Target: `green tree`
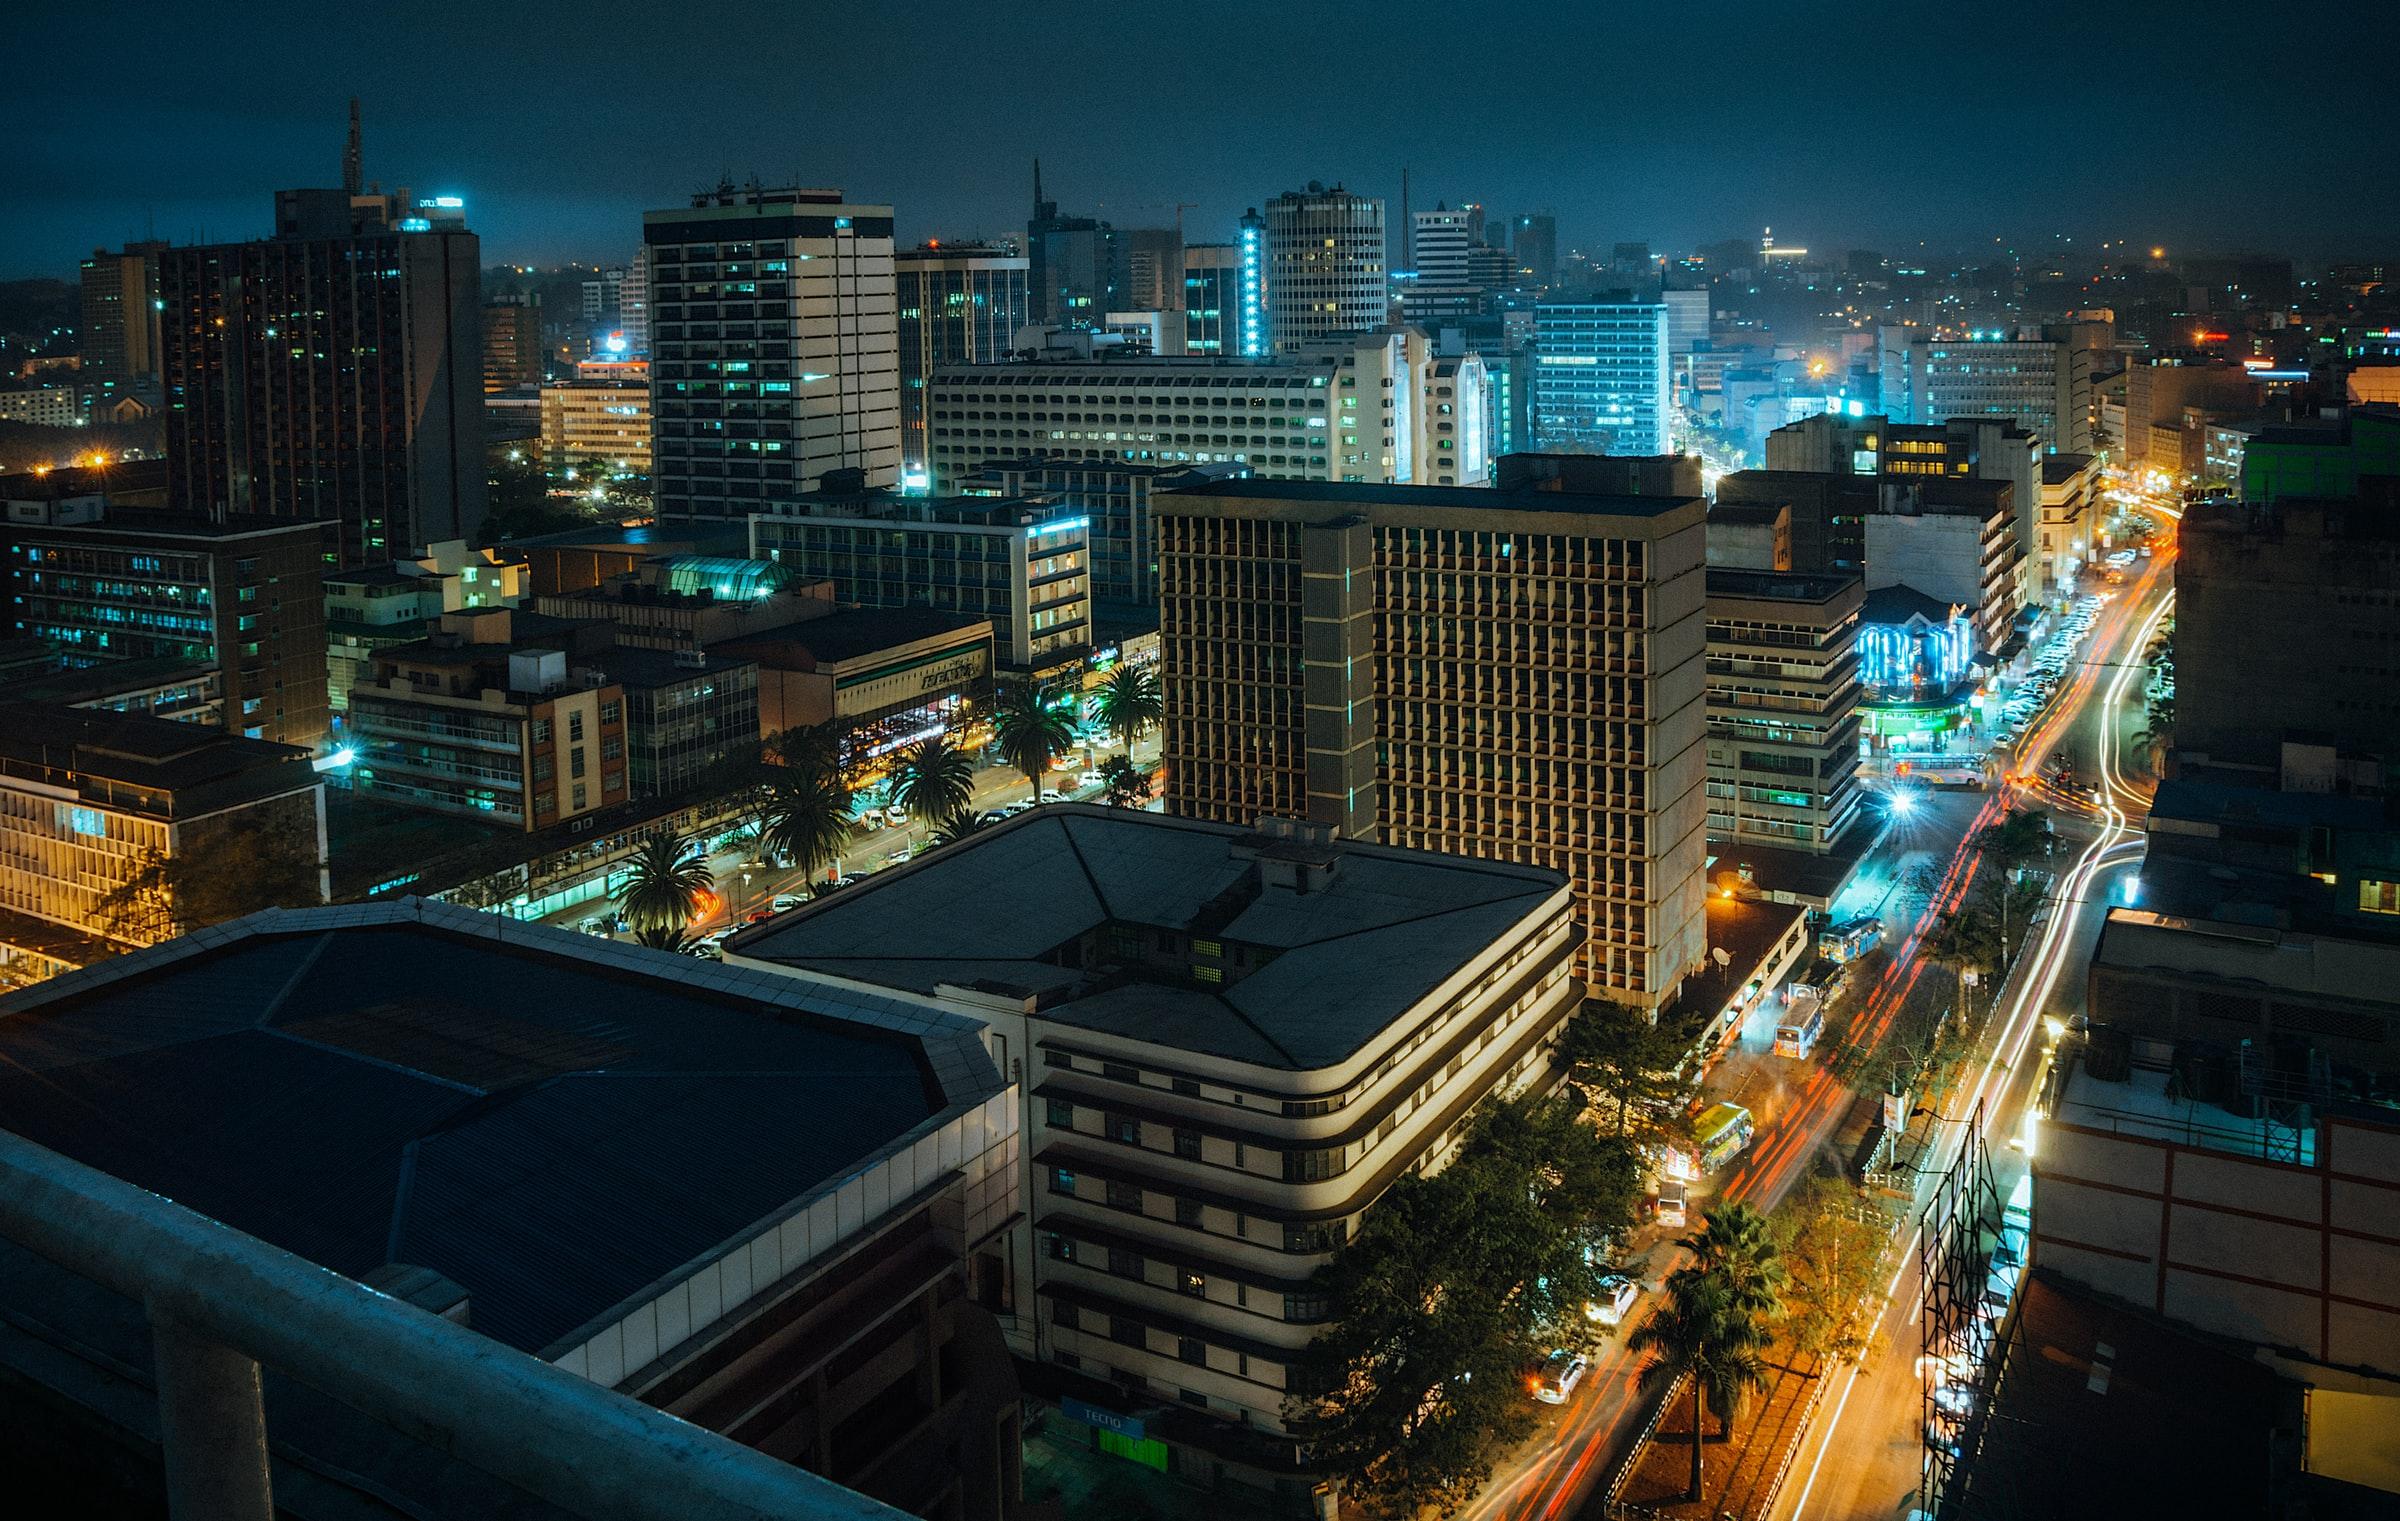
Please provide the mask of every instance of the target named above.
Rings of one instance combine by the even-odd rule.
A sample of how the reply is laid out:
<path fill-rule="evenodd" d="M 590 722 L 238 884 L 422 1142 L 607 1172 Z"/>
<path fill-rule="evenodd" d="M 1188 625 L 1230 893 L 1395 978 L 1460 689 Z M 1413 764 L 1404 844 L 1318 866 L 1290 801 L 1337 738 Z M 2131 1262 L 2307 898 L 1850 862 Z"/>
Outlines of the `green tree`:
<path fill-rule="evenodd" d="M 1729 1430 L 1748 1394 L 1766 1384 L 1765 1348 L 1768 1338 L 1763 1316 L 1743 1310 L 1732 1285 L 1721 1273 L 1689 1266 L 1669 1276 L 1660 1305 L 1627 1339 L 1628 1350 L 1649 1355 L 1643 1372 L 1654 1379 L 1688 1375 L 1691 1400 L 1692 1447 L 1688 1496 L 1695 1503 L 1703 1498 L 1702 1438 L 1704 1409 L 1718 1417 L 1721 1432 Z"/>
<path fill-rule="evenodd" d="M 713 878 L 699 841 L 671 833 L 650 836 L 629 863 L 627 874 L 615 897 L 618 908 L 643 944 L 665 949 L 675 948 L 706 894 L 713 890 Z"/>
<path fill-rule="evenodd" d="M 792 770 L 785 776 L 769 776 L 760 808 L 759 848 L 763 859 L 796 865 L 813 878 L 818 869 L 839 861 L 851 838 L 852 801 L 849 789 L 832 770 Z"/>
<path fill-rule="evenodd" d="M 1523 1373 L 1553 1348 L 1575 1345 L 1589 1333 L 1584 1311 L 1605 1268 L 1598 1243 L 1631 1219 L 1638 1181 L 1632 1149 L 1585 1124 L 1571 1100 L 1524 1098 L 1494 1101 L 1479 1112 L 1450 1165 L 1430 1176 L 1404 1176 L 1382 1195 L 1314 1283 L 1332 1307 L 1333 1320 L 1306 1352 L 1285 1412 L 1315 1461 L 1340 1478 L 1347 1497 L 1377 1515 L 1413 1517 L 1425 1507 L 1452 1514 L 1480 1489 L 1500 1451 L 1531 1429 Z"/>
<path fill-rule="evenodd" d="M 964 810 L 973 794 L 973 764 L 943 736 L 935 734 L 902 751 L 894 758 L 888 795 L 906 816 L 932 826 Z"/>
<path fill-rule="evenodd" d="M 1111 756 L 1101 764 L 1099 771 L 1103 784 L 1103 802 L 1111 806 L 1140 807 L 1150 800 L 1153 788 L 1149 773 L 1135 766 L 1126 756 Z"/>
<path fill-rule="evenodd" d="M 1001 694 L 993 716 L 995 736 L 1002 755 L 1029 779 L 1035 801 L 1039 801 L 1042 780 L 1054 760 L 1074 744 L 1073 726 L 1066 714 L 1060 711 L 1047 689 L 1028 681 L 1014 684 Z"/>
<path fill-rule="evenodd" d="M 933 832 L 930 844 L 936 847 L 956 844 L 979 832 L 987 826 L 982 817 L 963 809 L 943 820 Z"/>
<path fill-rule="evenodd" d="M 1147 667 L 1121 662 L 1113 671 L 1096 699 L 1098 718 L 1103 727 L 1130 750 L 1135 738 L 1159 722 L 1163 715 L 1163 695 L 1155 674 Z"/>
<path fill-rule="evenodd" d="M 1819 1174 L 1787 1201 L 1776 1217 L 1782 1240 L 1782 1259 L 1791 1273 L 1789 1334 L 1795 1347 L 1809 1355 L 1855 1357 L 1864 1351 L 1871 1328 L 1864 1312 L 1882 1283 L 1883 1253 L 1892 1241 L 1893 1221 L 1887 1212 L 1843 1180 Z"/>
<path fill-rule="evenodd" d="M 268 824 L 194 831 L 176 856 L 144 851 L 130 877 L 96 901 L 92 915 L 111 939 L 131 944 L 150 944 L 264 909 L 313 907 L 323 903 L 321 867 L 312 835 L 282 821 Z"/>
<path fill-rule="evenodd" d="M 1561 1050 L 1573 1081 L 1581 1087 L 1613 1134 L 1625 1137 L 1653 1133 L 1687 1093 L 1689 1085 L 1678 1070 L 1689 1049 L 1692 1031 L 1678 1023 L 1654 1025 L 1638 1012 L 1597 999 L 1587 1000 L 1562 1033 Z"/>
<path fill-rule="evenodd" d="M 1975 845 L 1988 859 L 2010 874 L 2049 853 L 2052 843 L 2052 833 L 2048 815 L 2040 809 L 2010 809 L 2001 820 L 1980 830 L 1975 837 Z"/>
<path fill-rule="evenodd" d="M 1746 1203 L 1734 1203 L 1705 1214 L 1703 1230 L 1689 1243 L 1698 1267 L 1721 1278 L 1727 1289 L 1729 1302 L 1746 1313 L 1774 1320 L 1783 1314 L 1783 1294 L 1790 1277 L 1780 1257 L 1780 1244 L 1767 1217 Z"/>
<path fill-rule="evenodd" d="M 1985 894 L 1971 894 L 1941 916 L 1920 943 L 1920 953 L 1925 959 L 1951 968 L 1960 975 L 1963 993 L 1967 973 L 1986 977 L 1998 969 L 2002 955 L 2001 926 Z"/>
<path fill-rule="evenodd" d="M 778 731 L 763 746 L 768 759 L 789 771 L 814 776 L 839 776 L 846 725 L 831 721 L 814 725 L 798 726 Z"/>

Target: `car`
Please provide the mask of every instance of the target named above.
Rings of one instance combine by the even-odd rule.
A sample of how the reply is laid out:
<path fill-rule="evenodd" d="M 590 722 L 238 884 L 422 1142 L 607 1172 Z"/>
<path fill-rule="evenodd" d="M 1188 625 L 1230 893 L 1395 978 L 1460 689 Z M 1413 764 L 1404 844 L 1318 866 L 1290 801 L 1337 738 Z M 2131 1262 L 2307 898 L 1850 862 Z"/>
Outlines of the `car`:
<path fill-rule="evenodd" d="M 832 885 L 837 888 L 844 888 L 856 886 L 860 879 L 856 876 L 845 873 L 837 877 Z"/>
<path fill-rule="evenodd" d="M 1040 801 L 1044 804 L 1062 803 L 1070 800 L 1066 794 L 1054 789 L 1044 788 L 1040 794 Z"/>
<path fill-rule="evenodd" d="M 771 899 L 770 910 L 778 913 L 797 907 L 808 901 L 806 894 L 780 894 Z"/>
<path fill-rule="evenodd" d="M 1529 1382 L 1533 1398 L 1543 1403 L 1558 1405 L 1565 1404 L 1588 1369 L 1588 1361 L 1581 1355 L 1561 1350 L 1552 1352 Z"/>
<path fill-rule="evenodd" d="M 722 953 L 719 945 L 711 941 L 702 941 L 686 946 L 686 953 L 694 958 L 709 960 L 722 960 Z"/>
<path fill-rule="evenodd" d="M 865 828 L 872 829 L 881 827 L 885 821 L 885 813 L 881 807 L 867 807 L 860 810 L 856 816 L 855 822 Z"/>
<path fill-rule="evenodd" d="M 904 847 L 887 855 L 886 859 L 889 864 L 894 865 L 905 864 L 913 858 L 913 849 Z"/>
<path fill-rule="evenodd" d="M 1630 1276 L 1613 1274 L 1600 1279 L 1602 1298 L 1586 1304 L 1587 1317 L 1604 1326 L 1614 1327 L 1620 1325 L 1640 1295 L 1640 1282 Z"/>
<path fill-rule="evenodd" d="M 1030 810 L 1037 806 L 1032 800 L 1018 800 L 1005 805 L 996 811 L 1004 818 L 1013 817 Z"/>
<path fill-rule="evenodd" d="M 744 917 L 744 924 L 756 924 L 763 923 L 774 917 L 774 910 L 762 908 L 749 911 Z"/>
<path fill-rule="evenodd" d="M 976 817 L 976 822 L 980 825 L 988 826 L 999 823 L 1012 816 L 1006 809 L 993 809 L 984 811 Z"/>

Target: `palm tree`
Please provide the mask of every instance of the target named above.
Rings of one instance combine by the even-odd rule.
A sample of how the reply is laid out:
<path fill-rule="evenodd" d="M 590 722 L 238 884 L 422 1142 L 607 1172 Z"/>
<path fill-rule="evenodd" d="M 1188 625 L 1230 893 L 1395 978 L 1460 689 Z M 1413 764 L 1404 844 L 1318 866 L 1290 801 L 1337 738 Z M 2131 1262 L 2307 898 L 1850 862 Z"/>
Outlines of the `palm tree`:
<path fill-rule="evenodd" d="M 1035 801 L 1039 802 L 1042 780 L 1054 759 L 1074 744 L 1073 724 L 1052 704 L 1047 690 L 1027 681 L 1012 686 L 1002 697 L 992 718 L 1000 752 L 1028 778 Z"/>
<path fill-rule="evenodd" d="M 933 832 L 931 845 L 937 847 L 958 843 L 987 827 L 982 817 L 962 809 L 943 820 Z"/>
<path fill-rule="evenodd" d="M 1951 967 L 1960 974 L 1963 989 L 1967 973 L 1996 969 L 2000 958 L 2001 927 L 1982 899 L 1970 896 L 1945 913 L 1919 944 L 1923 958 Z"/>
<path fill-rule="evenodd" d="M 804 775 L 838 776 L 844 727 L 833 721 L 814 725 L 798 726 L 779 731 L 766 742 L 766 749 L 785 769 Z"/>
<path fill-rule="evenodd" d="M 1103 727 L 1126 746 L 1129 756 L 1135 737 L 1159 722 L 1163 714 L 1163 695 L 1155 675 L 1147 668 L 1122 662 L 1112 673 L 1096 699 L 1097 715 Z"/>
<path fill-rule="evenodd" d="M 1727 1431 L 1748 1393 L 1765 1386 L 1766 1372 L 1762 1350 L 1768 1340 L 1761 1315 L 1743 1309 L 1733 1285 L 1722 1272 L 1690 1266 L 1669 1277 L 1661 1306 L 1627 1338 L 1628 1350 L 1651 1354 L 1644 1375 L 1689 1376 L 1692 1401 L 1692 1450 L 1688 1498 L 1697 1503 L 1702 1497 L 1703 1408 L 1719 1417 L 1721 1431 Z"/>
<path fill-rule="evenodd" d="M 1124 756 L 1112 756 L 1103 762 L 1099 770 L 1103 785 L 1103 801 L 1110 806 L 1138 807 L 1149 801 L 1152 786 L 1151 778 Z"/>
<path fill-rule="evenodd" d="M 647 839 L 631 862 L 614 901 L 644 944 L 660 944 L 654 936 L 679 935 L 695 916 L 701 901 L 713 889 L 713 876 L 707 865 L 706 854 L 696 840 L 673 834 L 660 834 Z"/>
<path fill-rule="evenodd" d="M 1722 1276 L 1734 1304 L 1745 1311 L 1773 1319 L 1783 1312 L 1782 1294 L 1790 1279 L 1766 1216 L 1747 1204 L 1735 1203 L 1705 1214 L 1703 1231 L 1690 1243 L 1700 1269 Z"/>
<path fill-rule="evenodd" d="M 891 773 L 889 797 L 905 814 L 922 823 L 935 824 L 963 811 L 973 795 L 973 766 L 964 753 L 953 747 L 944 736 L 934 735 L 899 753 Z"/>
<path fill-rule="evenodd" d="M 851 793 L 835 772 L 799 772 L 789 776 L 771 776 L 766 782 L 766 795 L 760 809 L 760 846 L 762 859 L 792 863 L 812 877 L 819 867 L 838 862 L 851 837 Z"/>
<path fill-rule="evenodd" d="M 689 954 L 692 944 L 683 927 L 670 925 L 647 928 L 636 931 L 636 941 L 646 947 L 674 954 Z"/>

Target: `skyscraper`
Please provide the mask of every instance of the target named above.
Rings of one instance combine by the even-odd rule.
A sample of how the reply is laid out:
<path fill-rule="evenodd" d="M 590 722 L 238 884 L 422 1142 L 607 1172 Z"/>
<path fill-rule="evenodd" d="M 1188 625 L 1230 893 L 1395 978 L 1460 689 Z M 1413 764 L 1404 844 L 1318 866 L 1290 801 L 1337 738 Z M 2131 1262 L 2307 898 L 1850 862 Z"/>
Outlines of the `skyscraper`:
<path fill-rule="evenodd" d="M 1636 455 L 1659 455 L 1671 448 L 1668 309 L 1657 301 L 1619 291 L 1540 301 L 1535 313 L 1533 424 L 1536 446 L 1551 452 Z"/>
<path fill-rule="evenodd" d="M 896 254 L 902 470 L 908 484 L 923 484 L 928 473 L 927 389 L 938 366 L 990 362 L 1007 356 L 1018 328 L 1029 323 L 1029 260 L 1003 245 L 933 243 Z"/>
<path fill-rule="evenodd" d="M 1290 351 L 1313 339 L 1332 334 L 1364 331 L 1385 326 L 1390 309 L 1386 273 L 1386 233 L 1383 201 L 1312 181 L 1305 190 L 1286 192 L 1267 203 L 1264 215 L 1265 295 L 1269 318 L 1267 340 L 1273 351 Z"/>
<path fill-rule="evenodd" d="M 1044 198 L 1038 159 L 1034 171 L 1034 209 L 1026 231 L 1033 321 L 1056 326 L 1097 328 L 1109 311 L 1126 309 L 1131 286 L 1130 239 L 1107 222 L 1086 217 L 1060 216 L 1057 203 Z"/>
<path fill-rule="evenodd" d="M 1434 210 L 1413 212 L 1413 234 L 1414 272 L 1421 287 L 1463 287 L 1471 284 L 1467 266 L 1468 247 L 1472 241 L 1469 212 L 1438 207 Z"/>
<path fill-rule="evenodd" d="M 381 562 L 434 541 L 474 537 L 486 513 L 479 243 L 454 196 L 412 203 L 406 194 L 289 189 L 276 193 L 276 236 L 255 242 L 167 249 L 159 257 L 170 505 L 217 518 L 246 515 L 334 520 L 338 565 Z"/>
<path fill-rule="evenodd" d="M 649 253 L 646 247 L 636 251 L 621 284 L 619 322 L 625 342 L 625 355 L 635 358 L 648 358 L 650 341 Z"/>
<path fill-rule="evenodd" d="M 1556 218 L 1548 212 L 1521 216 L 1514 220 L 1512 250 L 1522 277 L 1534 285 L 1549 285 L 1557 275 Z"/>
<path fill-rule="evenodd" d="M 900 474 L 899 350 L 890 206 L 851 203 L 833 189 L 732 187 L 694 195 L 690 207 L 645 213 L 644 238 L 650 256 L 655 503 L 661 518 L 740 518 L 768 502 L 813 489 L 829 469 L 860 469 L 870 487 L 894 486 Z"/>
<path fill-rule="evenodd" d="M 2005 330 L 1971 331 L 1955 337 L 1938 337 L 1922 328 L 1886 325 L 1879 336 L 1881 409 L 1896 422 L 1935 423 L 1966 417 L 2012 420 L 2035 433 L 2046 453 L 2085 453 L 2090 447 L 2090 350 L 2065 342 Z"/>
<path fill-rule="evenodd" d="M 1239 339 L 1241 263 L 1237 244 L 1186 244 L 1183 249 L 1183 294 L 1181 303 L 1185 328 L 1185 354 L 1214 357 L 1240 353 Z"/>
<path fill-rule="evenodd" d="M 81 320 L 78 348 L 85 379 L 104 378 L 127 382 L 157 382 L 160 377 L 161 314 L 158 293 L 158 260 L 168 245 L 161 242 L 129 243 L 121 253 L 98 249 L 81 264 Z"/>
<path fill-rule="evenodd" d="M 1173 228 L 1131 230 L 1122 235 L 1126 241 L 1128 278 L 1122 309 L 1141 311 L 1176 311 L 1183 297 L 1181 232 Z"/>
<path fill-rule="evenodd" d="M 1321 484 L 1246 478 L 1162 495 L 1152 502 L 1161 551 L 1163 726 L 1169 811 L 1225 823 L 1298 816 L 1354 838 L 1562 870 L 1578 894 L 1579 972 L 1597 994 L 1654 1012 L 1704 960 L 1704 502 L 1697 496 L 1614 497 L 1567 489 L 1561 479 L 1513 481 L 1505 462 L 1501 489 Z"/>

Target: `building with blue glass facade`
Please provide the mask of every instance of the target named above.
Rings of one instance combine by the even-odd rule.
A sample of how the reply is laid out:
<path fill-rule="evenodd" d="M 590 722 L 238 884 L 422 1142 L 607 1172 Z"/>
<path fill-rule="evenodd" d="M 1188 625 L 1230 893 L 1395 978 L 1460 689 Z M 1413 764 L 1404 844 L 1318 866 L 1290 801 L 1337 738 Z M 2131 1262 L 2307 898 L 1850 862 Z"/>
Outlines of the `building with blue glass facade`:
<path fill-rule="evenodd" d="M 898 306 L 902 484 L 919 489 L 929 483 L 927 445 L 927 390 L 937 367 L 948 364 L 990 362 L 1007 356 L 1018 329 L 1030 323 L 1029 260 L 1006 245 L 930 243 L 894 255 Z"/>
<path fill-rule="evenodd" d="M 1541 301 L 1535 310 L 1532 402 L 1534 447 L 1544 452 L 1658 456 L 1671 451 L 1668 312 L 1664 304 L 1619 291 Z"/>

